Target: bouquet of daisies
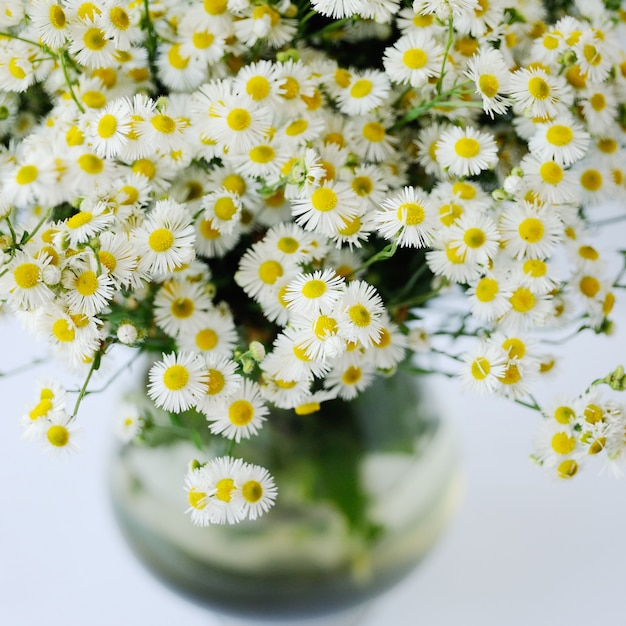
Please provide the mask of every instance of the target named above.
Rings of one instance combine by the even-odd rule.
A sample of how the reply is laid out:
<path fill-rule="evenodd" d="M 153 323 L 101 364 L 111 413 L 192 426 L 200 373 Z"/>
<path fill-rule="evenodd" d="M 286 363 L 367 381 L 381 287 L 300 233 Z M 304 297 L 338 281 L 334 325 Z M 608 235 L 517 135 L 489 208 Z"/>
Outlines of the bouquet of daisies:
<path fill-rule="evenodd" d="M 532 382 L 552 369 L 555 357 L 541 351 L 540 332 L 609 331 L 611 311 L 625 270 L 608 271 L 610 255 L 593 239 L 595 207 L 626 196 L 626 58 L 619 44 L 624 15 L 614 0 L 414 0 L 202 0 L 7 0 L 0 23 L 0 305 L 30 331 L 47 339 L 53 354 L 84 381 L 70 407 L 68 391 L 52 379 L 41 384 L 23 418 L 27 432 L 55 449 L 73 448 L 80 405 L 93 375 L 119 343 L 153 357 L 147 381 L 147 395 L 174 420 L 191 409 L 202 415 L 205 430 L 186 433 L 201 446 L 204 437 L 225 438 L 225 454 L 205 463 L 191 462 L 186 481 L 192 520 L 201 525 L 253 519 L 273 506 L 278 490 L 268 470 L 237 457 L 237 445 L 262 430 L 271 406 L 307 415 L 331 399 L 352 400 L 379 375 L 390 376 L 398 369 L 449 375 L 476 392 L 504 396 L 544 415 L 535 459 L 560 477 L 572 477 L 589 455 L 601 455 L 615 468 L 626 458 L 626 412 L 623 405 L 599 395 L 600 384 L 625 389 L 623 369 L 597 380 L 579 395 L 541 407 L 532 394 Z M 149 442 L 158 426 L 147 411 L 126 416 L 124 436 Z"/>

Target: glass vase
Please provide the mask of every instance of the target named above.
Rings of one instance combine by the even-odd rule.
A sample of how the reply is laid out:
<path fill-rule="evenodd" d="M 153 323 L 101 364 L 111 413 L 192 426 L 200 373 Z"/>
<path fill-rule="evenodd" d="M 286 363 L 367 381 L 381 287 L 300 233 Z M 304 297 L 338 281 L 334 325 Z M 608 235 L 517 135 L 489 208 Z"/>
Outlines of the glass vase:
<path fill-rule="evenodd" d="M 304 415 L 273 409 L 259 436 L 237 445 L 232 454 L 266 467 L 276 478 L 278 493 L 277 505 L 261 518 L 234 525 L 193 526 L 185 511 L 188 506 L 182 481 L 191 458 L 206 460 L 223 452 L 224 441 L 210 441 L 202 451 L 187 440 L 173 438 L 148 445 L 142 439 L 118 447 L 111 468 L 111 491 L 115 514 L 121 530 L 135 553 L 154 575 L 186 597 L 210 608 L 217 614 L 291 624 L 324 616 L 357 615 L 354 610 L 394 585 L 414 569 L 437 540 L 456 504 L 459 488 L 459 467 L 456 443 L 449 422 L 443 418 L 422 380 L 399 372 L 392 377 L 380 377 L 355 400 L 323 402 L 320 412 Z"/>

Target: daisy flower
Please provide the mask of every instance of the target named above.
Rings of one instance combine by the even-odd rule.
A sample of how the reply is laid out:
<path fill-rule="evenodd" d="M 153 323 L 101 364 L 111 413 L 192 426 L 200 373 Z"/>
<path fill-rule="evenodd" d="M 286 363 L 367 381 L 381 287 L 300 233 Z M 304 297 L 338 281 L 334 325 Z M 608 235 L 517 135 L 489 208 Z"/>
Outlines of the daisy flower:
<path fill-rule="evenodd" d="M 67 394 L 65 390 L 58 381 L 50 380 L 43 380 L 38 385 L 38 390 L 36 396 L 37 400 L 27 404 L 26 411 L 23 415 L 20 421 L 28 430 L 29 437 L 36 429 L 30 428 L 39 420 L 49 420 L 56 412 L 64 412 L 67 399 Z"/>
<path fill-rule="evenodd" d="M 240 221 L 242 209 L 242 205 L 238 195 L 224 189 L 220 189 L 209 193 L 203 196 L 201 205 L 204 210 L 203 219 L 211 221 L 213 227 L 227 234 L 232 233 L 236 224 Z"/>
<path fill-rule="evenodd" d="M 335 19 L 339 19 L 352 16 L 358 14 L 362 9 L 362 2 L 359 0 L 313 0 L 311 3 L 315 11 L 323 15 L 331 17 Z"/>
<path fill-rule="evenodd" d="M 475 212 L 471 212 L 462 214 L 448 232 L 450 246 L 457 248 L 458 254 L 471 261 L 475 261 L 482 264 L 486 264 L 493 259 L 499 249 L 500 241 L 500 234 L 496 225 L 492 218 L 487 215 Z"/>
<path fill-rule="evenodd" d="M 375 368 L 379 370 L 390 370 L 398 365 L 406 357 L 406 349 L 408 344 L 406 335 L 402 333 L 397 325 L 390 320 L 389 316 L 386 312 L 382 318 L 382 327 L 378 339 L 373 342 L 371 348 L 365 352 L 366 358 L 371 360 Z"/>
<path fill-rule="evenodd" d="M 529 150 L 539 158 L 546 161 L 553 160 L 566 167 L 579 160 L 586 154 L 590 140 L 590 135 L 583 129 L 582 125 L 575 121 L 570 116 L 560 116 L 544 124 L 536 124 L 536 133 L 529 139 Z"/>
<path fill-rule="evenodd" d="M 266 469 L 257 465 L 244 463 L 240 470 L 236 472 L 235 482 L 237 487 L 232 500 L 233 508 L 237 508 L 242 518 L 254 520 L 270 510 L 274 505 L 278 492 L 274 479 Z"/>
<path fill-rule="evenodd" d="M 497 164 L 498 150 L 494 139 L 491 134 L 469 127 L 465 129 L 453 127 L 448 130 L 444 131 L 437 143 L 436 152 L 436 157 L 438 164 L 451 175 L 461 176 L 476 175 L 483 170 L 492 168 Z"/>
<path fill-rule="evenodd" d="M 131 110 L 128 100 L 121 98 L 110 102 L 102 109 L 97 109 L 90 112 L 89 117 L 86 121 L 86 131 L 87 141 L 97 155 L 104 158 L 112 158 L 119 155 L 127 142 L 127 135 L 131 128 Z"/>
<path fill-rule="evenodd" d="M 388 47 L 384 52 L 383 63 L 388 76 L 395 82 L 409 84 L 413 87 L 418 88 L 426 84 L 431 77 L 438 76 L 441 70 L 444 49 L 429 33 L 423 30 L 415 30 L 399 38 L 392 47 Z"/>
<path fill-rule="evenodd" d="M 137 252 L 140 257 L 139 266 L 139 271 L 145 271 L 154 276 L 161 275 L 171 272 L 189 262 L 194 257 L 194 241 L 195 237 L 191 219 L 184 206 L 169 199 L 157 201 L 154 208 L 141 226 L 134 231 L 133 236 Z"/>
<path fill-rule="evenodd" d="M 550 257 L 559 242 L 563 238 L 564 226 L 562 222 L 550 207 L 543 208 L 528 202 L 514 203 L 506 209 L 500 219 L 499 228 L 502 238 L 502 242 L 511 255 L 516 258 L 531 258 L 544 259 Z"/>
<path fill-rule="evenodd" d="M 158 76 L 164 85 L 175 91 L 190 91 L 197 88 L 208 79 L 208 64 L 203 59 L 184 50 L 182 41 L 171 44 L 165 43 L 158 46 L 158 55 L 156 61 Z"/>
<path fill-rule="evenodd" d="M 232 152 L 239 153 L 250 149 L 263 140 L 271 124 L 271 114 L 268 108 L 258 103 L 246 94 L 222 94 L 219 98 L 218 93 L 211 85 L 205 85 L 199 91 L 197 97 L 199 104 L 207 109 L 208 115 L 201 121 L 200 131 L 212 138 Z"/>
<path fill-rule="evenodd" d="M 345 340 L 338 335 L 339 327 L 337 320 L 333 315 L 315 312 L 308 315 L 298 314 L 293 315 L 290 320 L 290 327 L 294 329 L 294 341 L 303 349 L 308 357 L 316 361 L 332 359 L 342 354 L 345 349 Z"/>
<path fill-rule="evenodd" d="M 208 415 L 215 407 L 215 403 L 229 399 L 240 388 L 242 381 L 242 376 L 236 372 L 238 364 L 227 357 L 211 354 L 206 357 L 206 365 L 205 370 L 207 378 L 203 384 L 204 388 L 204 394 L 197 399 L 196 406 L 197 410 Z"/>
<path fill-rule="evenodd" d="M 471 350 L 463 356 L 463 365 L 459 375 L 460 381 L 465 388 L 477 394 L 484 395 L 493 393 L 498 387 L 498 378 L 503 376 L 508 359 L 506 352 L 500 347 L 488 341 L 482 341 Z"/>
<path fill-rule="evenodd" d="M 502 329 L 509 330 L 514 332 L 535 327 L 539 327 L 543 326 L 548 318 L 552 313 L 551 294 L 535 294 L 529 288 L 512 284 L 509 300 L 511 307 L 498 321 Z"/>
<path fill-rule="evenodd" d="M 213 225 L 213 221 L 200 218 L 194 222 L 195 238 L 194 245 L 198 255 L 209 258 L 216 257 L 222 257 L 236 246 L 241 236 L 241 229 L 236 229 L 230 233 L 224 233 Z"/>
<path fill-rule="evenodd" d="M 347 115 L 362 115 L 379 106 L 386 100 L 390 90 L 389 78 L 382 72 L 375 70 L 366 70 L 359 74 L 355 74 L 349 84 L 344 90 L 340 91 L 337 97 L 339 109 Z"/>
<path fill-rule="evenodd" d="M 244 92 L 255 101 L 265 103 L 271 108 L 278 106 L 280 101 L 278 94 L 279 82 L 275 64 L 267 60 L 261 60 L 244 65 L 240 70 L 234 80 L 234 86 L 237 92 Z"/>
<path fill-rule="evenodd" d="M 330 236 L 345 226 L 346 222 L 358 214 L 359 203 L 348 184 L 344 182 L 327 182 L 309 192 L 306 196 L 292 200 L 292 213 L 295 218 L 296 223 L 308 231 L 315 231 Z"/>
<path fill-rule="evenodd" d="M 35 31 L 41 39 L 41 41 L 52 49 L 57 50 L 63 46 L 67 40 L 69 33 L 70 20 L 62 5 L 56 0 L 35 0 L 32 4 L 29 10 L 29 16 L 31 24 Z"/>
<path fill-rule="evenodd" d="M 114 426 L 115 432 L 120 441 L 124 443 L 129 443 L 140 434 L 144 424 L 144 420 L 137 405 L 127 405 L 119 407 Z"/>
<path fill-rule="evenodd" d="M 510 77 L 509 86 L 510 95 L 523 110 L 528 113 L 529 117 L 546 119 L 555 117 L 563 108 L 571 105 L 573 101 L 572 93 L 563 77 L 550 75 L 545 70 L 538 67 L 527 68 L 525 67 L 514 71 Z"/>
<path fill-rule="evenodd" d="M 492 119 L 496 113 L 500 115 L 505 113 L 510 105 L 510 101 L 504 94 L 508 93 L 508 89 L 510 73 L 502 55 L 499 51 L 492 48 L 488 48 L 480 51 L 471 58 L 467 65 L 466 76 L 476 84 L 476 93 L 482 97 L 483 109 Z"/>
<path fill-rule="evenodd" d="M 69 50 L 79 64 L 92 69 L 114 65 L 115 61 L 115 45 L 112 38 L 108 37 L 103 27 L 103 20 L 94 14 L 92 19 L 71 21 L 69 27 Z"/>
<path fill-rule="evenodd" d="M 542 202 L 558 204 L 577 201 L 577 186 L 572 172 L 566 169 L 557 161 L 550 159 L 540 159 L 531 154 L 522 159 L 520 166 L 524 173 L 525 182 Z"/>
<path fill-rule="evenodd" d="M 79 211 L 65 221 L 62 225 L 55 239 L 63 244 L 66 243 L 74 249 L 80 244 L 87 243 L 90 239 L 110 226 L 114 221 L 114 215 L 109 211 L 104 203 L 97 203 L 91 211 L 87 209 Z"/>
<path fill-rule="evenodd" d="M 84 315 L 90 317 L 97 315 L 106 307 L 113 297 L 114 293 L 114 286 L 106 268 L 98 268 L 97 262 L 94 256 L 90 255 L 87 259 L 80 257 L 74 263 L 70 263 L 63 271 L 62 282 L 65 291 L 63 298 L 71 314 Z"/>
<path fill-rule="evenodd" d="M 68 454 L 78 450 L 78 446 L 76 442 L 76 437 L 80 434 L 80 430 L 75 426 L 73 417 L 65 411 L 60 411 L 51 414 L 49 418 L 37 425 L 43 445 L 54 454 Z"/>
<path fill-rule="evenodd" d="M 347 285 L 341 298 L 337 304 L 337 318 L 341 336 L 350 341 L 360 342 L 363 346 L 368 347 L 379 340 L 383 325 L 383 317 L 386 311 L 381 297 L 373 286 L 361 280 L 354 280 Z"/>
<path fill-rule="evenodd" d="M 239 443 L 242 438 L 246 439 L 257 433 L 262 426 L 269 411 L 262 399 L 258 384 L 244 377 L 240 387 L 224 401 L 217 403 L 206 412 L 206 416 L 211 432 L 215 434 L 220 434 Z"/>
<path fill-rule="evenodd" d="M 344 400 L 351 400 L 370 385 L 374 378 L 375 372 L 373 363 L 364 362 L 359 364 L 351 364 L 339 363 L 328 373 L 324 380 L 324 387 Z"/>
<path fill-rule="evenodd" d="M 335 274 L 332 269 L 317 270 L 312 273 L 300 274 L 288 284 L 283 297 L 289 309 L 295 313 L 303 315 L 311 315 L 319 312 L 324 313 L 330 312 L 342 295 L 344 284 L 343 279 Z"/>
<path fill-rule="evenodd" d="M 168 354 L 163 354 L 163 358 L 152 366 L 149 372 L 148 394 L 158 407 L 177 413 L 183 412 L 193 407 L 204 394 L 207 380 L 207 374 L 203 359 L 194 353 L 182 352 Z"/>
<path fill-rule="evenodd" d="M 264 289 L 274 289 L 278 279 L 284 276 L 295 275 L 298 271 L 297 265 L 276 251 L 261 243 L 257 243 L 249 248 L 243 255 L 240 260 L 238 269 L 234 276 L 235 281 L 251 298 L 258 298 Z"/>
<path fill-rule="evenodd" d="M 52 259 L 49 255 L 43 254 L 36 257 L 22 251 L 17 251 L 11 262 L 0 274 L 0 294 L 10 302 L 13 307 L 21 309 L 32 310 L 44 307 L 53 300 L 54 294 L 44 282 L 44 273 L 47 266 L 51 263 Z"/>
<path fill-rule="evenodd" d="M 510 297 L 512 294 L 508 287 L 506 280 L 499 278 L 494 274 L 489 273 L 476 280 L 471 282 L 466 294 L 469 299 L 471 311 L 473 316 L 482 321 L 487 323 L 495 321 L 507 312 L 511 306 Z"/>
<path fill-rule="evenodd" d="M 208 311 L 212 306 L 211 298 L 209 297 L 201 284 L 175 280 L 169 280 L 163 284 L 156 294 L 154 301 L 154 320 L 161 329 L 170 336 L 175 337 L 184 330 L 188 332 L 198 331 L 202 318 L 202 313 Z"/>
<path fill-rule="evenodd" d="M 198 311 L 196 324 L 192 327 L 182 324 L 177 340 L 178 345 L 183 350 L 202 353 L 206 356 L 227 356 L 231 354 L 237 343 L 238 337 L 235 325 L 231 314 L 222 309 L 219 305 L 209 311 Z"/>
<path fill-rule="evenodd" d="M 404 187 L 402 191 L 383 202 L 380 209 L 375 213 L 374 218 L 379 233 L 382 237 L 396 242 L 401 247 L 410 247 L 421 248 L 430 245 L 436 228 L 436 217 L 429 197 L 420 189 L 412 187 Z"/>
<path fill-rule="evenodd" d="M 205 469 L 206 466 L 192 466 L 186 474 L 184 482 L 184 486 L 187 496 L 188 507 L 185 512 L 190 514 L 190 518 L 193 524 L 197 526 L 204 527 L 209 525 L 213 522 L 211 502 L 211 496 L 214 488 L 209 479 L 208 473 Z"/>
<path fill-rule="evenodd" d="M 460 253 L 457 247 L 453 246 L 449 239 L 443 236 L 439 236 L 433 243 L 432 249 L 426 252 L 426 261 L 432 272 L 436 275 L 443 276 L 447 279 L 453 282 L 462 284 L 471 282 L 478 279 L 484 271 L 484 267 L 477 261 L 468 259 L 467 256 Z"/>
<path fill-rule="evenodd" d="M 135 251 L 127 235 L 108 231 L 100 233 L 99 240 L 99 245 L 96 253 L 100 264 L 106 268 L 115 286 L 118 287 L 129 286 L 134 283 L 137 274 L 136 270 L 138 261 Z"/>

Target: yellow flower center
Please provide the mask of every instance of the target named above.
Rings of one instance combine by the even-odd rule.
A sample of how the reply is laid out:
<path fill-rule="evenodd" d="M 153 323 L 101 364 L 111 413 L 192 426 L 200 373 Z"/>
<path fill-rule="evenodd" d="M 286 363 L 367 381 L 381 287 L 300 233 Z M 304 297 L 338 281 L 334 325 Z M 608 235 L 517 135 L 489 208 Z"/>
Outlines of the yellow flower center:
<path fill-rule="evenodd" d="M 98 252 L 98 257 L 100 261 L 101 265 L 102 265 L 108 269 L 111 274 L 114 271 L 117 265 L 117 260 L 115 256 L 108 251 L 102 250 Z"/>
<path fill-rule="evenodd" d="M 168 390 L 173 391 L 178 391 L 186 387 L 189 381 L 189 372 L 186 367 L 180 364 L 174 364 L 166 369 L 163 375 L 163 383 Z"/>
<path fill-rule="evenodd" d="M 426 214 L 424 208 L 419 204 L 411 202 L 407 202 L 400 205 L 397 210 L 397 217 L 399 221 L 404 223 L 408 226 L 415 226 L 420 224 L 424 221 Z"/>
<path fill-rule="evenodd" d="M 194 312 L 195 307 L 192 299 L 186 298 L 177 298 L 172 301 L 170 309 L 173 316 L 177 318 L 182 319 L 190 317 Z"/>
<path fill-rule="evenodd" d="M 18 184 L 22 185 L 26 185 L 31 183 L 37 179 L 38 175 L 38 168 L 34 165 L 25 165 L 20 168 L 16 175 L 15 179 Z"/>
<path fill-rule="evenodd" d="M 553 125 L 547 130 L 546 137 L 547 140 L 550 144 L 561 147 L 569 144 L 573 138 L 573 132 L 570 127 L 562 125 Z"/>
<path fill-rule="evenodd" d="M 427 64 L 428 60 L 428 55 L 424 50 L 417 48 L 412 48 L 407 50 L 403 54 L 403 64 L 410 69 L 414 70 L 423 68 Z"/>
<path fill-rule="evenodd" d="M 463 240 L 466 245 L 470 248 L 475 249 L 482 247 L 486 242 L 487 238 L 485 234 L 481 229 L 477 228 L 468 228 L 464 234 Z"/>
<path fill-rule="evenodd" d="M 96 27 L 91 27 L 85 31 L 83 36 L 83 40 L 85 47 L 91 50 L 96 51 L 102 50 L 107 44 L 107 40 L 104 33 L 100 28 Z"/>
<path fill-rule="evenodd" d="M 188 493 L 188 501 L 190 506 L 198 510 L 201 510 L 205 508 L 207 504 L 207 495 L 205 492 L 199 491 L 193 486 Z"/>
<path fill-rule="evenodd" d="M 336 320 L 334 318 L 324 315 L 320 315 L 317 319 L 314 325 L 314 333 L 318 339 L 323 340 L 329 336 L 336 334 L 338 328 Z"/>
<path fill-rule="evenodd" d="M 578 471 L 578 466 L 577 462 L 571 459 L 569 459 L 560 463 L 557 467 L 557 475 L 559 478 L 566 479 L 572 478 Z"/>
<path fill-rule="evenodd" d="M 576 416 L 575 411 L 571 408 L 567 406 L 560 406 L 555 409 L 553 416 L 555 420 L 559 423 L 564 424 L 569 424 L 574 420 Z"/>
<path fill-rule="evenodd" d="M 475 296 L 481 302 L 491 302 L 495 298 L 498 293 L 499 289 L 497 281 L 493 278 L 483 277 L 476 286 Z"/>
<path fill-rule="evenodd" d="M 286 254 L 292 254 L 296 252 L 299 248 L 299 243 L 296 239 L 286 236 L 288 237 L 282 237 L 277 243 L 277 248 Z"/>
<path fill-rule="evenodd" d="M 307 121 L 303 119 L 299 119 L 289 124 L 285 130 L 286 135 L 291 136 L 296 136 L 301 134 L 306 131 L 309 125 Z"/>
<path fill-rule="evenodd" d="M 192 37 L 192 41 L 195 48 L 203 50 L 209 48 L 214 41 L 215 37 L 211 32 L 205 30 L 200 32 L 194 32 Z"/>
<path fill-rule="evenodd" d="M 13 272 L 15 282 L 20 289 L 29 289 L 34 287 L 40 282 L 40 269 L 36 264 L 30 263 L 22 263 L 15 268 Z"/>
<path fill-rule="evenodd" d="M 579 283 L 579 287 L 582 294 L 589 298 L 593 298 L 597 295 L 601 288 L 600 282 L 596 278 L 592 276 L 583 276 Z"/>
<path fill-rule="evenodd" d="M 369 311 L 364 305 L 360 304 L 356 304 L 349 307 L 348 311 L 348 315 L 350 319 L 356 326 L 361 327 L 366 327 L 370 325 L 371 320 L 371 316 Z"/>
<path fill-rule="evenodd" d="M 197 333 L 195 338 L 196 344 L 200 350 L 207 351 L 214 349 L 218 342 L 218 336 L 216 332 L 211 329 L 207 328 L 202 330 Z"/>
<path fill-rule="evenodd" d="M 459 181 L 454 183 L 452 188 L 453 194 L 457 196 L 463 200 L 470 200 L 475 198 L 476 194 L 476 188 L 471 184 L 463 181 Z"/>
<path fill-rule="evenodd" d="M 246 129 L 250 126 L 252 119 L 250 113 L 246 109 L 240 108 L 235 108 L 229 112 L 226 118 L 226 122 L 229 127 L 230 128 L 235 131 L 242 131 Z"/>
<path fill-rule="evenodd" d="M 258 272 L 259 277 L 264 284 L 274 284 L 279 277 L 283 275 L 283 268 L 281 264 L 274 260 L 266 260 L 260 266 Z"/>
<path fill-rule="evenodd" d="M 246 86 L 246 92 L 251 96 L 253 100 L 263 100 L 269 95 L 271 88 L 269 81 L 263 76 L 254 76 L 247 81 Z"/>
<path fill-rule="evenodd" d="M 311 203 L 314 209 L 321 212 L 327 212 L 332 210 L 336 207 L 338 200 L 336 193 L 331 189 L 326 187 L 315 189 L 311 197 Z"/>
<path fill-rule="evenodd" d="M 288 100 L 295 99 L 299 95 L 300 91 L 300 86 L 298 82 L 295 78 L 291 77 L 287 77 L 280 86 L 281 90 L 280 96 Z"/>
<path fill-rule="evenodd" d="M 46 416 L 53 407 L 53 402 L 49 399 L 46 398 L 39 401 L 37 405 L 29 412 L 29 417 L 33 422 L 40 418 Z"/>
<path fill-rule="evenodd" d="M 349 366 L 344 372 L 342 376 L 342 382 L 346 385 L 354 385 L 358 383 L 362 376 L 362 372 L 361 368 L 354 366 Z"/>
<path fill-rule="evenodd" d="M 525 274 L 530 276 L 534 278 L 538 278 L 546 275 L 547 271 L 547 264 L 543 261 L 539 259 L 529 259 L 523 262 L 523 270 Z"/>
<path fill-rule="evenodd" d="M 263 493 L 263 489 L 261 484 L 257 481 L 253 480 L 249 480 L 242 486 L 241 491 L 242 496 L 246 501 L 250 503 L 255 503 L 262 499 Z"/>
<path fill-rule="evenodd" d="M 382 328 L 379 336 L 377 340 L 375 340 L 373 345 L 377 348 L 384 348 L 390 345 L 392 338 L 390 332 L 386 328 Z"/>
<path fill-rule="evenodd" d="M 377 143 L 382 141 L 385 137 L 386 132 L 384 127 L 381 123 L 377 122 L 368 122 L 363 126 L 362 131 L 363 137 L 367 140 L 373 143 Z M 342 143 L 338 145 L 344 145 Z"/>
<path fill-rule="evenodd" d="M 81 211 L 70 217 L 66 222 L 66 226 L 71 229 L 77 229 L 89 223 L 93 220 L 93 214 L 88 211 Z"/>
<path fill-rule="evenodd" d="M 249 152 L 249 156 L 250 160 L 256 163 L 263 164 L 269 163 L 274 159 L 275 155 L 275 150 L 271 146 L 267 145 L 262 145 L 252 148 Z"/>
<path fill-rule="evenodd" d="M 308 281 L 303 285 L 301 293 L 305 298 L 312 299 L 318 298 L 322 296 L 327 290 L 327 285 L 324 281 L 317 279 L 313 279 Z"/>
<path fill-rule="evenodd" d="M 575 438 L 564 432 L 559 432 L 554 434 L 551 440 L 551 446 L 554 451 L 558 454 L 565 455 L 570 454 L 574 450 L 575 446 Z"/>
<path fill-rule="evenodd" d="M 518 227 L 519 236 L 525 241 L 529 243 L 537 243 L 544 237 L 544 227 L 543 223 L 539 218 L 530 217 L 523 220 Z"/>
<path fill-rule="evenodd" d="M 373 85 L 371 81 L 366 79 L 358 79 L 352 86 L 350 90 L 350 94 L 352 98 L 359 99 L 365 97 L 370 94 L 373 88 Z"/>
<path fill-rule="evenodd" d="M 518 366 L 514 363 L 509 363 L 506 368 L 503 375 L 497 378 L 503 384 L 509 385 L 513 385 L 517 383 L 521 379 L 521 375 Z"/>
<path fill-rule="evenodd" d="M 171 66 L 176 69 L 182 70 L 186 68 L 189 62 L 189 57 L 183 57 L 180 52 L 181 44 L 177 43 L 171 46 L 167 54 L 168 61 Z"/>
<path fill-rule="evenodd" d="M 229 478 L 225 478 L 219 480 L 216 484 L 216 489 L 215 498 L 225 502 L 230 502 L 232 498 L 232 493 L 235 489 L 235 485 L 233 479 Z"/>
<path fill-rule="evenodd" d="M 547 81 L 542 78 L 538 76 L 534 76 L 529 79 L 528 84 L 528 90 L 530 94 L 534 99 L 539 100 L 545 100 L 550 96 L 551 92 L 551 88 Z"/>
<path fill-rule="evenodd" d="M 87 153 L 80 156 L 77 161 L 79 166 L 82 170 L 88 174 L 92 175 L 96 175 L 100 173 L 104 168 L 104 161 L 100 158 L 94 154 Z"/>
<path fill-rule="evenodd" d="M 510 298 L 510 301 L 514 310 L 520 313 L 527 313 L 534 308 L 536 300 L 534 294 L 526 288 L 520 287 L 514 292 Z"/>
<path fill-rule="evenodd" d="M 237 210 L 237 206 L 230 197 L 223 197 L 218 199 L 215 203 L 214 208 L 215 213 L 218 218 L 224 221 L 228 221 L 236 214 Z"/>
<path fill-rule="evenodd" d="M 230 174 L 226 176 L 222 182 L 222 186 L 228 191 L 232 193 L 235 193 L 241 196 L 245 193 L 246 189 L 246 184 L 244 179 L 240 176 L 236 174 Z"/>
<path fill-rule="evenodd" d="M 214 395 L 220 393 L 224 389 L 225 385 L 225 380 L 224 376 L 222 372 L 216 369 L 208 369 L 208 380 L 206 384 L 206 395 Z"/>
<path fill-rule="evenodd" d="M 98 123 L 97 130 L 98 135 L 102 138 L 106 139 L 112 137 L 115 133 L 117 129 L 118 124 L 115 116 L 111 114 L 105 114 Z"/>
<path fill-rule="evenodd" d="M 66 17 L 62 7 L 56 4 L 52 4 L 49 9 L 49 22 L 52 27 L 60 30 L 64 28 L 66 24 Z"/>
<path fill-rule="evenodd" d="M 516 337 L 512 337 L 506 339 L 502 344 L 502 348 L 506 351 L 511 359 L 515 358 L 520 359 L 524 357 L 526 353 L 526 347 L 523 341 Z"/>
<path fill-rule="evenodd" d="M 52 327 L 52 332 L 55 337 L 59 341 L 63 343 L 67 343 L 72 342 L 75 338 L 75 329 L 70 324 L 67 320 L 62 318 L 55 321 Z"/>
<path fill-rule="evenodd" d="M 230 422 L 236 426 L 241 427 L 245 426 L 251 422 L 254 416 L 254 407 L 249 401 L 241 399 L 239 400 L 233 401 L 229 407 L 228 414 Z"/>
<path fill-rule="evenodd" d="M 463 158 L 469 159 L 477 156 L 480 152 L 480 143 L 475 139 L 468 137 L 464 137 L 456 141 L 454 148 L 457 155 Z"/>
<path fill-rule="evenodd" d="M 91 296 L 97 291 L 98 285 L 98 278 L 94 271 L 88 270 L 79 275 L 76 279 L 75 287 L 79 294 L 85 297 Z"/>
<path fill-rule="evenodd" d="M 599 93 L 596 93 L 591 96 L 590 101 L 591 106 L 595 111 L 599 111 L 603 110 L 606 106 L 606 100 L 603 94 Z"/>
<path fill-rule="evenodd" d="M 478 81 L 478 86 L 481 92 L 488 98 L 492 98 L 496 96 L 498 92 L 499 88 L 499 82 L 496 76 L 492 74 L 481 74 Z"/>
<path fill-rule="evenodd" d="M 152 126 L 160 133 L 165 134 L 170 134 L 175 132 L 177 126 L 175 120 L 171 117 L 167 115 L 163 114 L 157 114 L 152 117 L 151 122 Z"/>
<path fill-rule="evenodd" d="M 69 441 L 69 432 L 65 426 L 59 425 L 53 425 L 47 429 L 47 438 L 50 444 L 56 447 L 63 447 L 67 445 Z"/>
<path fill-rule="evenodd" d="M 165 228 L 157 228 L 148 236 L 148 246 L 154 251 L 160 253 L 167 251 L 174 245 L 174 236 L 172 232 Z"/>
<path fill-rule="evenodd" d="M 596 191 L 602 187 L 603 183 L 603 179 L 602 175 L 598 170 L 594 169 L 589 169 L 584 171 L 580 177 L 580 182 L 583 188 L 589 191 Z"/>
<path fill-rule="evenodd" d="M 480 381 L 485 379 L 490 374 L 491 370 L 491 366 L 489 362 L 485 357 L 479 357 L 474 359 L 471 365 L 471 374 L 473 378 Z"/>
<path fill-rule="evenodd" d="M 344 223 L 343 227 L 338 230 L 339 234 L 346 236 L 351 236 L 357 233 L 361 228 L 362 224 L 361 220 L 359 216 L 355 216 L 351 219 L 341 217 Z"/>
<path fill-rule="evenodd" d="M 204 9 L 208 14 L 213 15 L 220 15 L 227 10 L 227 0 L 204 0 L 203 5 Z"/>

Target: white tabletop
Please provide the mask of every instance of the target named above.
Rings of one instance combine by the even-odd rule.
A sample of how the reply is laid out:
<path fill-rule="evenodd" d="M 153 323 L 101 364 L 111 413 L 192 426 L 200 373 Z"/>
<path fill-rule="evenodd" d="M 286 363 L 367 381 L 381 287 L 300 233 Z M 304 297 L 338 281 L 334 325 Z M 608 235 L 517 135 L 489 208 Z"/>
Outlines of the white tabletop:
<path fill-rule="evenodd" d="M 362 621 L 362 626 L 395 626 L 476 624 L 494 626 L 624 624 L 623 573 L 626 554 L 626 482 L 598 473 L 599 463 L 568 482 L 552 479 L 528 460 L 539 415 L 511 403 L 462 394 L 457 383 L 437 378 L 431 379 L 458 432 L 463 457 L 465 480 L 462 501 L 440 542 L 411 577 L 376 603 Z M 131 556 L 114 523 L 108 501 L 106 471 L 112 437 L 110 418 L 116 390 L 85 399 L 81 416 L 84 431 L 80 453 L 65 459 L 49 457 L 39 446 L 22 439 L 18 419 L 37 376 L 52 372 L 57 365 L 49 363 L 17 376 L 0 379 L 1 416 L 0 425 L 0 623 L 10 626 L 130 626 L 148 624 L 155 626 L 216 626 L 219 622 L 205 610 L 187 603 L 157 582 Z M 552 390 L 580 391 L 595 377 L 626 361 L 626 303 L 620 302 L 615 313 L 616 331 L 610 338 L 584 333 L 564 351 L 566 358 L 550 383 Z M 0 320 L 0 372 L 26 362 L 43 350 L 13 323 Z"/>

